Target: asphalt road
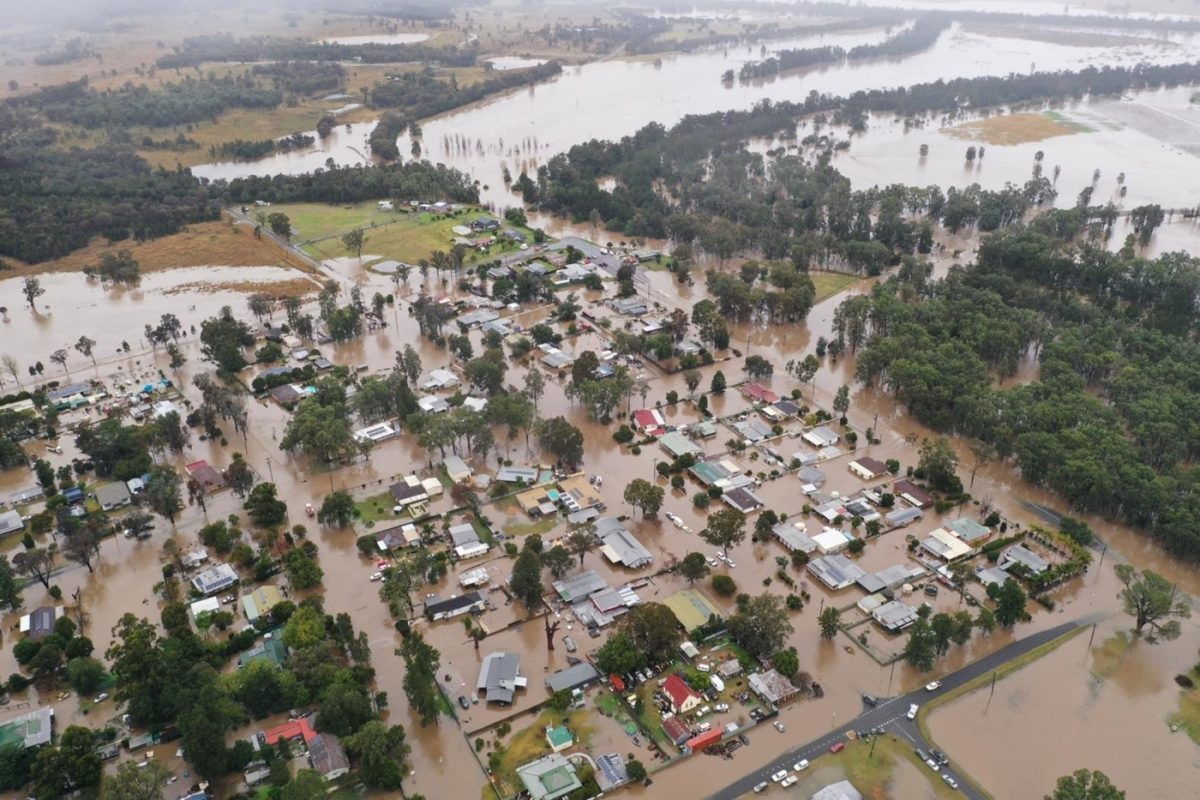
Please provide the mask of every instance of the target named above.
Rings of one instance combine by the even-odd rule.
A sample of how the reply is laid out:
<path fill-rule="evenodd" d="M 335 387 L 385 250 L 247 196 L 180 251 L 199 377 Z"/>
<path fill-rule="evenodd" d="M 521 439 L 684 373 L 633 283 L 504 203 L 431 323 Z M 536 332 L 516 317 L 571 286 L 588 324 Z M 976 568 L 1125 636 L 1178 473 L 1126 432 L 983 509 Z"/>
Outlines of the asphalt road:
<path fill-rule="evenodd" d="M 765 767 L 736 781 L 710 796 L 714 800 L 731 800 L 752 791 L 754 786 L 765 781 L 774 789 L 779 788 L 769 777 L 780 770 L 791 770 L 793 765 L 802 759 L 814 760 L 828 751 L 835 742 L 846 741 L 845 734 L 852 730 L 866 730 L 879 727 L 906 740 L 912 747 L 930 751 L 931 746 L 921 735 L 915 722 L 907 719 L 906 715 L 910 704 L 922 704 L 933 697 L 984 675 L 1082 625 L 1090 624 L 1090 620 L 1082 618 L 1032 635 L 1011 644 L 942 678 L 940 688 L 934 693 L 927 692 L 923 687 L 907 694 L 880 701 L 876 707 L 867 709 L 850 722 L 775 759 Z M 972 800 L 983 800 L 983 796 L 964 780 L 954 768 L 952 757 L 950 764 L 939 770 L 939 774 L 948 774 L 958 782 L 960 793 Z M 779 735 L 766 724 L 755 728 L 763 736 Z"/>

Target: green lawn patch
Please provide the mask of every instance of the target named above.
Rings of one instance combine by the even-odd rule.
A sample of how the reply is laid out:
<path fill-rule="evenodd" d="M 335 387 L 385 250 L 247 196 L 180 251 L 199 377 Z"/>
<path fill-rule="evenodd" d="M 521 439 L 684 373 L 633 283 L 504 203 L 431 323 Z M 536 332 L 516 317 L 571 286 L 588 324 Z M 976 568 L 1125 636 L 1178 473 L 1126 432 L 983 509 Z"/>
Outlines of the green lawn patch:
<path fill-rule="evenodd" d="M 833 272 L 810 272 L 810 277 L 814 283 L 815 291 L 814 302 L 819 302 L 849 287 L 860 279 L 856 276 Z"/>
<path fill-rule="evenodd" d="M 1179 700 L 1179 710 L 1168 717 L 1168 723 L 1187 732 L 1189 736 L 1196 744 L 1200 744 L 1200 670 L 1195 669 L 1190 672 L 1188 676 L 1196 686 L 1181 692 Z"/>
<path fill-rule="evenodd" d="M 392 509 L 396 503 L 389 490 L 379 494 L 371 496 L 357 503 L 356 508 L 360 523 L 367 528 L 372 528 L 377 521 L 394 518 Z"/>
<path fill-rule="evenodd" d="M 934 797 L 939 798 L 954 798 L 962 796 L 944 784 L 940 777 L 917 759 L 914 750 L 905 742 L 890 734 L 875 739 L 873 753 L 871 741 L 847 741 L 844 749 L 838 754 L 827 753 L 813 761 L 813 769 L 835 764 L 845 771 L 847 779 L 867 798 L 884 798 L 893 796 L 891 789 L 892 776 L 899 758 L 905 759 L 911 763 L 927 777 Z"/>
<path fill-rule="evenodd" d="M 438 706 L 440 715 L 453 716 L 454 713 L 453 708 L 447 696 L 442 692 L 438 692 Z"/>
<path fill-rule="evenodd" d="M 559 519 L 555 516 L 551 515 L 526 523 L 512 523 L 504 527 L 504 533 L 508 536 L 517 537 L 522 536 L 526 536 L 534 534 L 543 535 L 551 531 L 558 525 Z"/>
<path fill-rule="evenodd" d="M 1106 678 L 1115 672 L 1119 667 L 1132 644 L 1132 637 L 1127 631 L 1121 630 L 1096 647 L 1092 648 L 1093 663 L 1092 672 L 1099 677 Z"/>
<path fill-rule="evenodd" d="M 586 742 L 592 728 L 586 721 L 589 710 L 579 709 L 566 713 L 546 708 L 528 726 L 514 733 L 499 751 L 499 760 L 496 776 L 510 787 L 522 786 L 516 774 L 516 768 L 551 752 L 545 737 L 545 729 L 547 725 L 562 723 L 563 719 L 567 720 L 566 725 L 575 737 L 577 743 Z"/>

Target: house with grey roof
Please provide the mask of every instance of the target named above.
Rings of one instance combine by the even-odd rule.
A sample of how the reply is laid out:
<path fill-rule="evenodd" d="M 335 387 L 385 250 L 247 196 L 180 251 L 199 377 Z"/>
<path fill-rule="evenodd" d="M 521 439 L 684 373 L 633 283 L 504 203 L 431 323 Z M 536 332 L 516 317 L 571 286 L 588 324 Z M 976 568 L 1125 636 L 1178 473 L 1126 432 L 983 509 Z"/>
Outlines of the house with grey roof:
<path fill-rule="evenodd" d="M 817 549 L 817 544 L 808 536 L 806 532 L 792 522 L 782 522 L 772 527 L 772 533 L 779 542 L 790 552 L 802 552 L 809 555 Z"/>
<path fill-rule="evenodd" d="M 236 584 L 239 579 L 237 574 L 233 567 L 226 563 L 222 563 L 200 573 L 192 579 L 193 586 L 199 593 L 205 596 L 215 594 Z"/>
<path fill-rule="evenodd" d="M 466 613 L 483 610 L 486 606 L 486 602 L 478 592 L 468 592 L 460 595 L 443 600 L 431 596 L 425 603 L 425 613 L 433 621 L 453 618 Z"/>
<path fill-rule="evenodd" d="M 29 614 L 23 615 L 19 620 L 19 631 L 27 637 L 36 641 L 54 632 L 56 621 L 66 613 L 64 608 L 53 606 L 42 606 L 32 610 Z"/>
<path fill-rule="evenodd" d="M 1015 544 L 1001 552 L 999 563 L 999 568 L 1007 570 L 1013 565 L 1018 564 L 1033 574 L 1040 574 L 1050 568 L 1049 562 L 1041 556 L 1022 544 Z"/>
<path fill-rule="evenodd" d="M 669 431 L 658 438 L 659 446 L 675 459 L 687 455 L 699 456 L 703 451 L 697 444 L 678 431 Z"/>
<path fill-rule="evenodd" d="M 517 689 L 524 689 L 527 684 L 527 679 L 520 675 L 520 658 L 518 654 L 504 651 L 497 651 L 484 657 L 477 682 L 477 688 L 484 698 L 485 702 L 511 705 Z"/>
<path fill-rule="evenodd" d="M 19 512 L 15 510 L 0 511 L 0 537 L 23 531 L 26 526 Z"/>
<path fill-rule="evenodd" d="M 634 570 L 650 564 L 653 560 L 651 553 L 615 518 L 600 518 L 595 522 L 597 534 L 602 542 L 601 551 L 609 561 Z"/>
<path fill-rule="evenodd" d="M 597 669 L 585 660 L 579 663 L 557 671 L 553 673 L 544 680 L 548 689 L 552 694 L 561 691 L 571 691 L 575 689 L 585 687 L 599 680 L 601 676 Z"/>
<path fill-rule="evenodd" d="M 123 482 L 114 482 L 97 486 L 94 490 L 95 497 L 101 509 L 105 511 L 110 511 L 130 504 L 132 499 L 128 486 Z"/>
<path fill-rule="evenodd" d="M 897 632 L 906 628 L 914 623 L 919 618 L 916 610 L 896 600 L 892 600 L 878 606 L 871 611 L 871 616 L 881 627 L 890 632 Z"/>
<path fill-rule="evenodd" d="M 327 782 L 335 780 L 348 773 L 350 769 L 350 762 L 336 735 L 325 733 L 321 733 L 311 738 L 307 743 L 309 759 L 313 769 Z"/>
<path fill-rule="evenodd" d="M 820 556 L 811 560 L 807 565 L 807 570 L 816 577 L 829 588 L 835 590 L 843 589 L 852 585 L 865 574 L 864 570 L 845 556 L 839 554 Z"/>

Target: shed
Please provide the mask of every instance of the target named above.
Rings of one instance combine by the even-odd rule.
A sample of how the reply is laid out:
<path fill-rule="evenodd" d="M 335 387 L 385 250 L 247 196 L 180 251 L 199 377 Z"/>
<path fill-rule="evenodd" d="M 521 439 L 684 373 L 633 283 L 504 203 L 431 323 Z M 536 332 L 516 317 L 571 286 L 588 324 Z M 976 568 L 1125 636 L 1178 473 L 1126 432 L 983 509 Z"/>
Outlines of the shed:
<path fill-rule="evenodd" d="M 559 726 L 547 726 L 545 730 L 545 738 L 552 752 L 557 753 L 570 748 L 574 743 L 574 737 L 566 726 L 561 725 Z"/>
<path fill-rule="evenodd" d="M 763 672 L 751 674 L 748 679 L 748 683 L 752 691 L 765 701 L 778 705 L 797 694 L 798 690 L 792 683 L 775 669 Z"/>
<path fill-rule="evenodd" d="M 719 742 L 722 738 L 724 734 L 723 730 L 719 727 L 713 729 L 700 734 L 688 740 L 685 746 L 693 752 L 699 752 L 710 746 Z"/>
<path fill-rule="evenodd" d="M 26 526 L 19 512 L 15 510 L 0 511 L 0 536 L 4 536 L 23 531 Z"/>
<path fill-rule="evenodd" d="M 663 717 L 661 727 L 668 738 L 677 746 L 682 746 L 691 736 L 691 729 L 677 716 L 672 715 L 668 717 Z"/>
<path fill-rule="evenodd" d="M 443 467 L 446 471 L 449 478 L 456 483 L 461 483 L 467 481 L 473 473 L 473 470 L 462 458 L 452 455 L 445 458 L 443 462 Z"/>
<path fill-rule="evenodd" d="M 868 456 L 863 456 L 849 463 L 848 470 L 863 480 L 872 480 L 882 477 L 888 473 L 887 465 L 883 462 Z"/>
<path fill-rule="evenodd" d="M 663 600 L 685 630 L 690 631 L 707 624 L 712 617 L 720 618 L 720 613 L 716 606 L 710 601 L 697 589 L 684 589 L 669 596 Z"/>
<path fill-rule="evenodd" d="M 584 661 L 553 673 L 545 679 L 545 684 L 550 692 L 569 691 L 587 686 L 601 679 L 601 675 L 592 664 Z"/>
<path fill-rule="evenodd" d="M 27 637 L 36 641 L 54 632 L 57 619 L 65 615 L 65 608 L 53 606 L 40 606 L 20 618 L 19 625 L 20 632 Z"/>

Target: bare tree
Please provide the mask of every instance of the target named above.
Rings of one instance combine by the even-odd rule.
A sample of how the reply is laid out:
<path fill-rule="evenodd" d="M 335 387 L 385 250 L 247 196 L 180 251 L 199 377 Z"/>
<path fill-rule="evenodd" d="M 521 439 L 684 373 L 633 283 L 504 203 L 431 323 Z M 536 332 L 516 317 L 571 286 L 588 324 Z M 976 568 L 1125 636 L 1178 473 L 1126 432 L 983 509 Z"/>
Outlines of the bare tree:
<path fill-rule="evenodd" d="M 96 341 L 91 339 L 85 335 L 82 335 L 74 346 L 76 350 L 87 357 L 91 358 L 95 367 L 96 361 L 93 351 Z"/>
<path fill-rule="evenodd" d="M 48 590 L 50 586 L 50 577 L 53 570 L 57 548 L 55 544 L 46 549 L 36 548 L 15 554 L 12 560 L 14 565 L 20 573 L 38 580 Z"/>
<path fill-rule="evenodd" d="M 10 373 L 19 386 L 21 385 L 19 365 L 16 358 L 9 354 L 0 355 L 0 363 L 6 372 Z"/>

